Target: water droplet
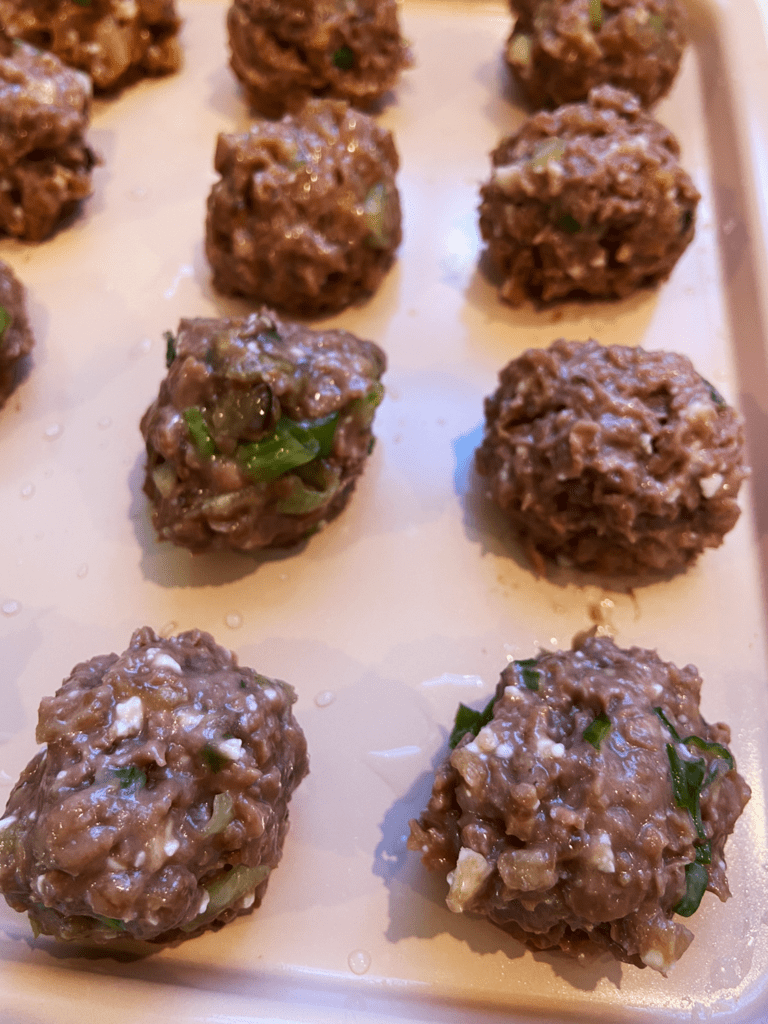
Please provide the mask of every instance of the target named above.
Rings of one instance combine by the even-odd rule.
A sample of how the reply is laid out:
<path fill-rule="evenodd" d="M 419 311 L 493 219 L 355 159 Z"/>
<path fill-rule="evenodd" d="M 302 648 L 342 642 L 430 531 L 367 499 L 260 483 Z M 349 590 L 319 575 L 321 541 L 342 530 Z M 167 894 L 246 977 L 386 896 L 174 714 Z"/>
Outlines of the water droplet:
<path fill-rule="evenodd" d="M 366 973 L 370 967 L 372 961 L 370 953 L 368 951 L 360 949 L 350 953 L 348 957 L 348 964 L 353 973 L 357 975 L 361 975 Z"/>
<path fill-rule="evenodd" d="M 112 423 L 111 417 L 107 416 L 102 416 L 97 422 L 97 426 L 101 429 L 106 429 L 110 427 Z"/>
<path fill-rule="evenodd" d="M 21 610 L 21 603 L 15 600 L 11 599 L 5 601 L 0 608 L 3 615 L 10 617 L 18 614 Z"/>
<path fill-rule="evenodd" d="M 77 568 L 76 574 L 79 579 L 82 579 L 86 577 L 88 573 L 89 567 L 87 563 L 83 563 Z"/>
<path fill-rule="evenodd" d="M 44 431 L 44 437 L 49 440 L 53 440 L 59 438 L 63 431 L 62 424 L 54 423 L 46 427 Z"/>
<path fill-rule="evenodd" d="M 237 629 L 242 625 L 243 621 L 242 615 L 238 612 L 232 611 L 225 616 L 225 624 L 232 629 Z"/>
<path fill-rule="evenodd" d="M 149 352 L 152 346 L 151 338 L 144 338 L 129 351 L 129 356 L 132 358 L 139 358 Z"/>
<path fill-rule="evenodd" d="M 167 638 L 173 635 L 178 629 L 178 623 L 174 620 L 170 620 L 162 626 L 159 632 L 160 636 L 164 638 Z"/>
<path fill-rule="evenodd" d="M 335 701 L 337 695 L 332 691 L 326 690 L 318 693 L 315 697 L 315 703 L 319 708 L 327 707 Z"/>
<path fill-rule="evenodd" d="M 33 483 L 29 482 L 22 486 L 20 492 L 20 496 L 24 499 L 28 499 L 32 497 L 35 492 L 35 487 Z"/>
<path fill-rule="evenodd" d="M 129 196 L 134 199 L 139 200 L 146 198 L 148 194 L 148 190 L 144 187 L 138 186 L 129 191 Z"/>

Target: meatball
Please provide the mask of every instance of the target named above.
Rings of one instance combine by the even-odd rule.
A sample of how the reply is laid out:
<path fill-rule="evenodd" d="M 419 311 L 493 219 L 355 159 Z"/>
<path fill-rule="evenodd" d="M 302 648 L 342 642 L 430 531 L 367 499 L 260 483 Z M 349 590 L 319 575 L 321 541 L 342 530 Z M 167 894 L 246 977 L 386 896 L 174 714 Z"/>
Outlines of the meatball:
<path fill-rule="evenodd" d="M 293 688 L 242 666 L 208 634 L 195 629 L 165 640 L 147 627 L 135 631 L 125 653 L 100 656 L 77 665 L 55 695 L 41 702 L 36 736 L 45 747 L 27 766 L 13 790 L 0 825 L 0 890 L 11 907 L 28 914 L 34 930 L 59 938 L 104 943 L 123 938 L 159 943 L 174 942 L 220 926 L 260 905 L 271 871 L 278 866 L 288 826 L 288 802 L 308 769 L 305 738 L 292 713 Z"/>
<path fill-rule="evenodd" d="M 212 547 L 246 551 L 293 544 L 311 534 L 345 506 L 373 446 L 371 423 L 384 391 L 379 379 L 386 366 L 385 354 L 374 344 L 344 331 L 315 332 L 302 325 L 282 321 L 264 309 L 243 319 L 182 319 L 176 339 L 169 335 L 169 370 L 156 399 L 140 421 L 147 448 L 145 490 L 153 505 L 153 522 L 160 537 L 199 552 Z"/>
<path fill-rule="evenodd" d="M 538 569 L 543 569 L 543 556 L 596 573 L 640 575 L 684 569 L 707 547 L 717 547 L 738 519 L 737 493 L 746 476 L 743 421 L 715 389 L 696 372 L 687 357 L 673 353 L 560 339 L 544 350 L 528 350 L 501 369 L 498 390 L 485 401 L 485 436 L 476 453 L 476 468 L 487 480 L 488 496 L 497 503 L 515 527 Z"/>
<path fill-rule="evenodd" d="M 643 111 L 636 97 L 608 85 L 591 90 L 588 103 L 568 104 L 553 112 L 539 112 L 526 120 L 518 132 L 502 141 L 492 154 L 492 177 L 481 187 L 480 228 L 491 261 L 501 278 L 500 297 L 513 305 L 521 305 L 527 297 L 544 302 L 570 297 L 620 298 L 666 279 L 693 236 L 696 207 L 700 196 L 687 173 L 678 165 L 679 143 L 669 131 Z"/>
<path fill-rule="evenodd" d="M 0 28 L 11 38 L 22 40 L 55 53 L 64 63 L 88 73 L 97 91 L 115 90 L 143 76 L 159 75 L 177 70 L 181 62 L 181 52 L 176 36 L 181 23 L 175 12 L 173 0 L 31 0 L 0 0 Z"/>
<path fill-rule="evenodd" d="M 409 48 L 401 37 L 396 0 L 357 0 L 353 3 L 339 3 L 335 0 L 234 0 L 227 14 L 232 69 L 242 84 L 251 103 L 262 114 L 272 117 L 300 109 L 305 100 L 314 96 L 342 99 L 358 107 L 368 107 L 392 88 L 401 70 L 410 63 Z"/>
<path fill-rule="evenodd" d="M 34 339 L 28 322 L 24 289 L 8 265 L 0 261 L 0 408 L 12 391 L 17 379 L 17 373 L 22 360 L 31 350 L 34 344 Z"/>
<path fill-rule="evenodd" d="M 215 287 L 224 293 L 246 295 L 297 316 L 336 312 L 374 291 L 390 266 L 401 239 L 401 209 L 395 179 L 398 157 L 391 134 L 366 115 L 353 110 L 341 101 L 309 100 L 299 115 L 288 115 L 278 122 L 258 122 L 247 133 L 219 135 L 214 164 L 221 177 L 214 185 L 208 199 L 206 249 Z"/>
<path fill-rule="evenodd" d="M 622 961 L 666 972 L 685 951 L 694 936 L 674 915 L 692 916 L 706 888 L 723 900 L 729 897 L 723 847 L 751 793 L 727 748 L 731 733 L 725 724 L 708 725 L 699 713 L 700 676 L 693 665 L 679 669 L 650 650 L 618 648 L 610 638 L 590 636 L 577 640 L 572 649 L 512 663 L 503 671 L 495 696 L 483 713 L 461 706 L 451 740 L 455 748 L 437 769 L 431 799 L 419 821 L 411 821 L 410 849 L 420 851 L 427 867 L 447 872 L 449 909 L 481 914 L 536 950 L 559 949 L 575 956 L 606 950 Z"/>
<path fill-rule="evenodd" d="M 585 99 L 592 88 L 604 84 L 610 84 L 635 93 L 645 107 L 652 104 L 668 91 L 677 73 L 686 43 L 686 18 L 681 0 L 510 0 L 516 20 L 505 54 L 510 70 L 534 108 L 559 105 Z"/>
<path fill-rule="evenodd" d="M 88 128 L 92 95 L 90 80 L 83 74 L 65 67 L 58 58 L 26 44 L 4 44 L 0 42 L 0 231 L 28 241 L 40 241 L 49 235 L 92 192 L 91 171 L 98 160 L 84 140 Z"/>

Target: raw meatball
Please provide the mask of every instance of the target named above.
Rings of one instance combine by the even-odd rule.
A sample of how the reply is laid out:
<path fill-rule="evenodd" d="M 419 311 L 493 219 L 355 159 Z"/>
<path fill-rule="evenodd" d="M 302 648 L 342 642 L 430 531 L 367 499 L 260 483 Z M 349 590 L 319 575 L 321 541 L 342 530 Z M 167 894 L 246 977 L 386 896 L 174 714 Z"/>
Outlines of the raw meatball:
<path fill-rule="evenodd" d="M 587 637 L 568 652 L 543 653 L 537 658 L 512 663 L 503 672 L 494 698 L 483 714 L 461 707 L 452 739 L 456 746 L 437 771 L 428 809 L 411 827 L 409 848 L 420 851 L 426 866 L 449 873 L 448 908 L 482 914 L 534 949 L 559 949 L 574 955 L 607 950 L 619 959 L 666 973 L 691 943 L 693 935 L 674 915 L 691 916 L 706 888 L 723 900 L 729 896 L 723 847 L 751 793 L 726 747 L 731 733 L 725 724 L 708 725 L 699 713 L 700 678 L 694 666 L 679 669 L 650 650 L 618 648 L 608 637 Z"/>
<path fill-rule="evenodd" d="M 126 938 L 162 943 L 177 941 L 220 926 L 261 904 L 270 872 L 278 865 L 288 827 L 288 801 L 308 769 L 305 737 L 292 714 L 293 688 L 238 665 L 235 656 L 198 629 L 165 640 L 146 627 L 135 632 L 125 653 L 101 656 L 77 665 L 54 697 L 42 699 L 36 737 L 46 747 L 29 763 L 13 790 L 0 825 L 0 890 L 13 909 L 28 913 L 34 930 L 63 939 L 106 942 Z"/>
<path fill-rule="evenodd" d="M 391 134 L 378 126 L 374 120 L 339 101 L 310 100 L 297 116 L 288 115 L 278 122 L 258 122 L 246 133 L 219 136 L 214 165 L 221 178 L 209 194 L 205 248 L 216 288 L 225 293 L 245 295 L 296 315 L 315 315 L 338 311 L 376 289 L 392 262 L 401 238 L 401 211 L 395 176 L 399 161 Z"/>
<path fill-rule="evenodd" d="M 83 74 L 65 67 L 57 57 L 23 43 L 7 44 L 0 43 L 0 231 L 30 241 L 40 241 L 49 235 L 92 192 L 91 173 L 97 158 L 84 140 L 89 121 L 92 95 L 90 80 Z"/>
<path fill-rule="evenodd" d="M 510 0 L 516 21 L 507 46 L 506 59 L 514 77 L 533 107 L 553 106 L 585 99 L 592 87 L 609 84 L 634 92 L 645 106 L 650 105 L 666 93 L 677 73 L 686 42 L 686 16 L 681 0 Z"/>
<path fill-rule="evenodd" d="M 0 261 L 0 408 L 8 397 L 15 385 L 20 362 L 32 349 L 34 341 L 27 317 L 24 289 L 8 265 Z"/>
<path fill-rule="evenodd" d="M 528 118 L 517 133 L 502 141 L 492 154 L 493 174 L 481 190 L 480 227 L 490 258 L 501 278 L 500 297 L 517 306 L 528 297 L 545 302 L 570 296 L 600 298 L 623 297 L 666 278 L 693 237 L 698 191 L 678 162 L 679 146 L 673 134 L 643 111 L 636 97 L 607 85 L 591 90 L 588 103 L 566 105 L 553 112 L 541 112 Z"/>
<path fill-rule="evenodd" d="M 476 454 L 477 469 L 487 480 L 488 494 L 512 521 L 538 570 L 544 569 L 542 556 L 599 573 L 643 574 L 683 570 L 707 547 L 717 547 L 738 519 L 737 493 L 746 476 L 743 421 L 708 382 L 702 379 L 685 356 L 673 353 L 560 339 L 544 350 L 528 350 L 501 369 L 498 390 L 485 402 L 486 434 Z"/>
<path fill-rule="evenodd" d="M 265 116 L 277 116 L 300 109 L 306 99 L 316 95 L 344 99 L 356 106 L 367 107 L 392 88 L 401 70 L 410 63 L 410 52 L 400 33 L 396 0 L 356 0 L 350 3 L 340 3 L 336 0 L 234 0 L 227 17 L 232 69 L 242 84 L 252 105 Z"/>
<path fill-rule="evenodd" d="M 317 529 L 344 507 L 374 445 L 371 427 L 375 409 L 384 394 L 379 379 L 387 362 L 380 348 L 345 331 L 315 332 L 301 325 L 279 321 L 266 309 L 243 319 L 182 319 L 176 340 L 169 336 L 169 370 L 156 399 L 140 421 L 147 448 L 145 490 L 153 505 L 153 522 L 160 537 L 199 552 L 212 547 L 247 551 L 296 543 Z"/>
<path fill-rule="evenodd" d="M 52 51 L 64 62 L 89 74 L 97 91 L 115 90 L 143 76 L 158 75 L 177 70 L 181 62 L 181 50 L 176 36 L 180 25 L 172 0 L 38 0 L 0 0 L 0 28 L 11 38 L 24 40 L 42 49 Z"/>

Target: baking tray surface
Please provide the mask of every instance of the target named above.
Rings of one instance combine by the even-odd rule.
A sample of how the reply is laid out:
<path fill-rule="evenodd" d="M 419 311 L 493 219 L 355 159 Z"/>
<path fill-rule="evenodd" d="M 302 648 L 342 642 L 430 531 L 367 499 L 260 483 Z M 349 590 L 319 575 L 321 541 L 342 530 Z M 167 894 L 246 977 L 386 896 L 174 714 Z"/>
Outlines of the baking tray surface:
<path fill-rule="evenodd" d="M 203 223 L 217 133 L 246 127 L 249 113 L 228 67 L 222 1 L 182 1 L 184 69 L 96 103 L 89 140 L 102 156 L 93 196 L 70 226 L 39 246 L 0 241 L 0 252 L 26 284 L 37 343 L 30 371 L 0 414 L 2 506 L 0 800 L 33 754 L 37 706 L 80 660 L 125 647 L 134 628 L 147 623 L 163 633 L 203 627 L 257 671 L 289 680 L 299 692 L 295 712 L 308 737 L 312 772 L 293 797 L 286 852 L 259 911 L 214 933 L 140 961 L 92 955 L 33 939 L 24 918 L 0 906 L 0 1021 L 16 1024 L 55 1020 L 369 1022 L 655 1022 L 718 1020 L 763 1024 L 768 1017 L 768 858 L 766 821 L 768 482 L 767 435 L 768 209 L 763 193 L 768 165 L 768 50 L 758 4 L 691 0 L 692 39 L 680 76 L 655 113 L 680 139 L 684 163 L 702 194 L 695 240 L 664 285 L 621 302 L 509 309 L 479 267 L 478 188 L 489 172 L 488 152 L 525 116 L 504 75 L 501 53 L 511 20 L 503 2 L 405 0 L 401 14 L 416 60 L 378 116 L 396 135 L 405 235 L 396 264 L 375 297 L 326 322 L 375 340 L 388 352 L 387 395 L 374 421 L 378 444 L 350 505 L 340 517 L 298 549 L 255 559 L 233 555 L 195 557 L 155 541 L 143 493 L 143 457 L 138 422 L 164 374 L 165 332 L 183 317 L 245 312 L 248 305 L 213 292 L 203 251 Z M 444 905 L 445 887 L 405 846 L 408 820 L 423 809 L 458 701 L 482 706 L 508 660 L 571 644 L 572 635 L 592 625 L 681 665 L 694 662 L 704 678 L 703 714 L 732 725 L 732 748 L 754 794 L 727 848 L 732 899 L 724 905 L 708 894 L 691 923 L 696 940 L 668 978 L 605 960 L 587 967 L 551 954 L 534 955 L 483 921 L 452 915 Z M 529 346 L 544 346 L 561 336 L 682 351 L 745 414 L 753 470 L 736 530 L 684 575 L 630 590 L 604 588 L 591 579 L 535 577 L 480 494 L 470 463 L 482 431 L 482 403 L 503 364 Z"/>

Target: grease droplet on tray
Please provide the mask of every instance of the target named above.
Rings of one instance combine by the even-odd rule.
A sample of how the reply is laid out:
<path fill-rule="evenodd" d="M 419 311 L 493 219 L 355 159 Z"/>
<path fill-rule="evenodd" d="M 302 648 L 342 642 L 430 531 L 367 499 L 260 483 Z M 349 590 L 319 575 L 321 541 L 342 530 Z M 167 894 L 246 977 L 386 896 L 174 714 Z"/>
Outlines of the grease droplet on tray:
<path fill-rule="evenodd" d="M 243 616 L 238 612 L 232 611 L 225 616 L 225 624 L 232 629 L 237 629 L 243 624 Z"/>
<path fill-rule="evenodd" d="M 107 416 L 103 416 L 97 421 L 97 425 L 101 430 L 106 429 L 110 427 L 112 423 L 111 417 Z"/>
<path fill-rule="evenodd" d="M 365 974 L 371 966 L 371 956 L 368 951 L 360 949 L 350 953 L 348 957 L 348 964 L 353 973 L 357 975 Z"/>
<path fill-rule="evenodd" d="M 24 499 L 29 499 L 34 495 L 35 491 L 35 486 L 31 482 L 22 486 L 20 492 L 20 496 Z"/>
<path fill-rule="evenodd" d="M 46 427 L 44 431 L 44 438 L 48 440 L 53 440 L 59 438 L 63 431 L 62 424 L 54 423 Z"/>
<path fill-rule="evenodd" d="M 323 708 L 328 706 L 334 702 L 336 698 L 334 691 L 326 690 L 318 693 L 315 698 L 315 703 L 318 707 Z"/>
<path fill-rule="evenodd" d="M 82 563 L 77 569 L 76 574 L 78 579 L 82 579 L 86 577 L 88 573 L 89 567 L 87 563 Z"/>
<path fill-rule="evenodd" d="M 0 608 L 0 610 L 4 616 L 11 617 L 17 614 L 21 611 L 21 605 L 18 601 L 11 599 L 4 601 Z"/>

